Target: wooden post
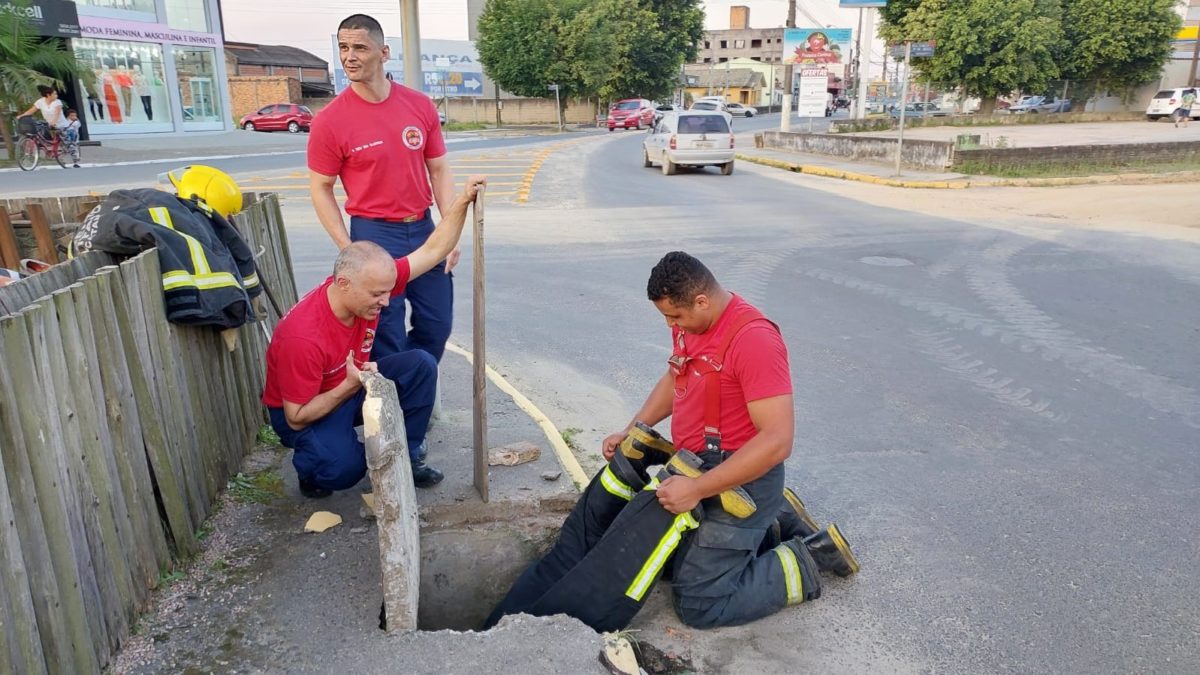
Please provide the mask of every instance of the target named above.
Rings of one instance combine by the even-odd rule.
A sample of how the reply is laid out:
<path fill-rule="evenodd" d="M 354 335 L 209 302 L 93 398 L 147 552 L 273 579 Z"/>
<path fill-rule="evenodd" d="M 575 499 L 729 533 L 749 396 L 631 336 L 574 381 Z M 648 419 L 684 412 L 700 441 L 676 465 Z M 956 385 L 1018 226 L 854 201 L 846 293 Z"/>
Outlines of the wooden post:
<path fill-rule="evenodd" d="M 43 206 L 36 203 L 26 204 L 26 212 L 37 244 L 38 258 L 43 261 L 52 264 L 57 264 L 59 259 L 51 228 Z"/>
<path fill-rule="evenodd" d="M 485 279 L 484 239 L 484 207 L 485 189 L 481 185 L 472 207 L 473 221 L 473 273 L 474 285 L 473 308 L 473 414 L 474 448 L 474 484 L 483 502 L 489 501 L 486 386 Z"/>
<path fill-rule="evenodd" d="M 6 207 L 0 205 L 0 260 L 5 268 L 18 270 L 21 257 L 20 252 L 12 226 L 11 219 Z"/>
<path fill-rule="evenodd" d="M 418 600 L 420 581 L 420 547 L 417 505 L 403 417 L 394 383 L 378 373 L 365 373 L 362 378 L 367 392 L 363 407 L 365 455 L 374 494 L 374 507 L 379 536 L 381 572 L 388 632 L 416 630 L 417 626 Z"/>

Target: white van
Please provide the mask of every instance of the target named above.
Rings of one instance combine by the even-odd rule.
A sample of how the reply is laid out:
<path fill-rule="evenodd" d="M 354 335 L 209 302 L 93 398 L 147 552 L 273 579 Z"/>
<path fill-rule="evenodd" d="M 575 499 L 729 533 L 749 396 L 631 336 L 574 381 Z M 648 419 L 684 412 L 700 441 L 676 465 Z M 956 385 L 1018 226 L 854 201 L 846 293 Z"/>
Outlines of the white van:
<path fill-rule="evenodd" d="M 1156 93 L 1145 113 L 1148 120 L 1155 121 L 1171 116 L 1181 105 L 1183 93 L 1188 88 L 1175 88 L 1162 90 Z M 1200 99 L 1191 108 L 1190 117 L 1193 119 L 1200 119 Z M 1200 97 L 1200 88 L 1196 88 L 1196 92 Z"/>
<path fill-rule="evenodd" d="M 659 121 L 643 141 L 643 166 L 650 167 L 656 163 L 660 164 L 665 175 L 674 175 L 678 166 L 718 166 L 724 176 L 732 174 L 734 167 L 734 136 L 726 113 L 693 108 L 692 110 L 669 113 Z"/>

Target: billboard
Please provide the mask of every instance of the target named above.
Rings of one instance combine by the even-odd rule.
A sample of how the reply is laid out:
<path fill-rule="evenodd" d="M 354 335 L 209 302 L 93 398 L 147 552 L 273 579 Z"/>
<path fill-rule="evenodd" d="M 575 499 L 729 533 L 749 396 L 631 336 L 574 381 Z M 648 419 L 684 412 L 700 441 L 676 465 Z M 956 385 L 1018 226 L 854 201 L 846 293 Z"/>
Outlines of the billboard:
<path fill-rule="evenodd" d="M 830 73 L 839 78 L 845 78 L 846 63 L 851 60 L 852 29 L 847 28 L 797 29 L 790 28 L 784 30 L 782 63 L 800 66 L 818 66 L 826 68 Z"/>
<path fill-rule="evenodd" d="M 422 79 L 421 90 L 432 97 L 483 96 L 483 83 L 482 68 L 473 42 L 448 40 L 421 40 Z M 385 72 L 396 82 L 404 83 L 403 45 L 400 37 L 385 38 L 392 57 L 384 64 Z M 336 34 L 331 37 L 332 56 L 335 90 L 339 93 L 350 85 L 339 59 Z"/>
<path fill-rule="evenodd" d="M 80 36 L 79 20 L 75 3 L 64 0 L 34 0 L 30 2 L 14 2 L 10 0 L 0 0 L 0 15 L 7 13 L 24 17 L 38 36 L 67 38 Z"/>

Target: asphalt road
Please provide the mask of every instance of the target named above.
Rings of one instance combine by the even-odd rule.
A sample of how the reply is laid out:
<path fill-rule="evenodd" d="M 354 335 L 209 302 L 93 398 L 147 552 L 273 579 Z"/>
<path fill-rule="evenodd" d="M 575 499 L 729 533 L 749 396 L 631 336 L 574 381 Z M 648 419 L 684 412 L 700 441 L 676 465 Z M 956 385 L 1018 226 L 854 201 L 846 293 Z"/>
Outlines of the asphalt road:
<path fill-rule="evenodd" d="M 1049 229 L 1043 221 L 997 225 L 884 209 L 810 189 L 792 174 L 742 164 L 727 178 L 712 168 L 669 177 L 640 165 L 640 134 L 624 134 L 546 162 L 530 205 L 488 212 L 488 358 L 564 427 L 576 427 L 589 455 L 600 437 L 623 426 L 665 367 L 669 332 L 645 297 L 644 282 L 653 263 L 668 250 L 684 249 L 703 259 L 729 288 L 749 298 L 780 325 L 788 343 L 796 395 L 797 439 L 787 474 L 818 520 L 842 525 L 864 567 L 850 580 L 828 580 L 822 599 L 749 626 L 693 635 L 674 646 L 704 653 L 707 664 L 725 672 L 1195 672 L 1200 664 L 1200 555 L 1195 524 L 1200 438 L 1200 362 L 1194 354 L 1200 323 L 1200 247 L 1187 243 L 1070 228 Z M 470 259 L 460 269 L 456 337 L 470 345 Z M 677 625 L 661 601 L 637 619 L 644 635 L 671 641 L 660 629 Z M 739 131 L 774 121 L 739 120 Z"/>

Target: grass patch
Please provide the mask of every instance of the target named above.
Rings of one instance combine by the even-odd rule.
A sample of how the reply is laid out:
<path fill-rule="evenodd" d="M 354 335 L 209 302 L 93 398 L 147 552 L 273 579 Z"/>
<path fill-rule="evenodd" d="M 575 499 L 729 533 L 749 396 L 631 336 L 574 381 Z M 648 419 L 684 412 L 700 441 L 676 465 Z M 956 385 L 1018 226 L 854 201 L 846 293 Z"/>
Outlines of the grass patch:
<path fill-rule="evenodd" d="M 186 574 L 182 570 L 176 569 L 170 569 L 165 567 L 160 570 L 157 587 L 160 588 L 172 585 L 186 578 Z"/>
<path fill-rule="evenodd" d="M 443 131 L 475 131 L 490 128 L 488 124 L 476 122 L 461 122 L 449 121 L 443 127 Z"/>
<path fill-rule="evenodd" d="M 270 425 L 262 425 L 259 430 L 256 437 L 256 441 L 261 444 L 276 446 L 282 446 L 281 439 Z"/>
<path fill-rule="evenodd" d="M 1200 160 L 1179 160 L 1177 161 L 1138 161 L 1115 163 L 1085 162 L 1028 166 L 999 166 L 988 163 L 967 161 L 955 168 L 965 174 L 986 175 L 1009 178 L 1049 178 L 1136 173 L 1158 174 L 1191 171 L 1200 171 Z"/>
<path fill-rule="evenodd" d="M 573 450 L 577 451 L 580 449 L 577 441 L 577 435 L 582 433 L 583 429 L 572 427 L 563 430 L 561 434 L 563 441 Z"/>
<path fill-rule="evenodd" d="M 266 470 L 255 474 L 247 475 L 240 472 L 229 481 L 228 490 L 235 500 L 241 503 L 249 503 L 268 504 L 283 494 L 283 482 L 279 474 L 272 470 Z"/>

